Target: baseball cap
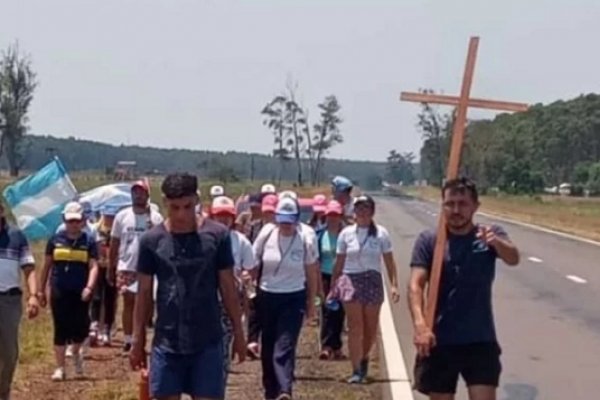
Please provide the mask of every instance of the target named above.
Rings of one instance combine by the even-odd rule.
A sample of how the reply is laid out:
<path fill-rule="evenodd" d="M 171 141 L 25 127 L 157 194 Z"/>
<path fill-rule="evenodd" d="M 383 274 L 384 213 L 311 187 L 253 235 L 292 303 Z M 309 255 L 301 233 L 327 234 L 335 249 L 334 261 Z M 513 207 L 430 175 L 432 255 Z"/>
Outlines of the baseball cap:
<path fill-rule="evenodd" d="M 263 184 L 261 188 L 261 193 L 265 193 L 274 194 L 276 193 L 276 189 L 274 185 L 270 184 Z"/>
<path fill-rule="evenodd" d="M 66 221 L 71 220 L 82 220 L 83 218 L 83 209 L 80 203 L 76 202 L 70 202 L 65 205 L 65 206 L 63 210 L 63 216 Z"/>
<path fill-rule="evenodd" d="M 147 180 L 143 179 L 140 179 L 132 184 L 132 190 L 137 187 L 144 189 L 148 194 L 150 191 L 149 186 Z"/>
<path fill-rule="evenodd" d="M 335 200 L 331 200 L 327 205 L 325 211 L 325 215 L 343 215 L 343 208 L 339 202 Z"/>
<path fill-rule="evenodd" d="M 225 191 L 223 187 L 224 186 L 217 185 L 215 185 L 210 188 L 210 196 L 214 198 L 214 197 L 223 196 L 225 195 Z"/>
<path fill-rule="evenodd" d="M 332 179 L 331 183 L 332 187 L 335 192 L 341 192 L 349 190 L 353 188 L 353 185 L 352 181 L 347 178 L 343 176 L 336 176 Z"/>
<path fill-rule="evenodd" d="M 224 214 L 228 214 L 234 216 L 236 215 L 236 211 L 235 204 L 233 200 L 225 196 L 219 196 L 214 199 L 212 203 L 210 211 L 212 215 Z"/>
<path fill-rule="evenodd" d="M 327 205 L 327 199 L 325 195 L 321 194 L 318 194 L 313 197 L 313 211 L 316 213 L 324 213 L 326 209 Z"/>
<path fill-rule="evenodd" d="M 278 196 L 279 200 L 281 200 L 285 198 L 290 198 L 296 200 L 297 200 L 298 196 L 296 192 L 289 190 L 284 191 L 280 192 Z"/>
<path fill-rule="evenodd" d="M 105 216 L 115 216 L 118 212 L 120 209 L 120 207 L 115 205 L 105 204 L 101 209 L 101 214 Z"/>
<path fill-rule="evenodd" d="M 360 204 L 367 204 L 370 208 L 374 210 L 375 208 L 375 202 L 373 198 L 371 196 L 367 195 L 363 195 L 356 197 L 354 200 L 354 205 L 356 206 Z"/>
<path fill-rule="evenodd" d="M 248 196 L 248 202 L 250 206 L 260 206 L 262 202 L 262 195 L 260 194 L 252 194 Z"/>
<path fill-rule="evenodd" d="M 294 224 L 298 222 L 300 214 L 298 201 L 295 198 L 286 197 L 279 200 L 275 211 L 275 221 L 278 223 L 283 223 Z"/>
<path fill-rule="evenodd" d="M 83 215 L 86 217 L 91 216 L 93 212 L 93 208 L 91 202 L 87 201 L 81 201 L 80 204 L 82 208 L 83 212 Z"/>
<path fill-rule="evenodd" d="M 264 212 L 276 212 L 276 208 L 278 203 L 278 198 L 277 196 L 273 194 L 269 194 L 264 197 L 262 201 L 261 211 Z"/>

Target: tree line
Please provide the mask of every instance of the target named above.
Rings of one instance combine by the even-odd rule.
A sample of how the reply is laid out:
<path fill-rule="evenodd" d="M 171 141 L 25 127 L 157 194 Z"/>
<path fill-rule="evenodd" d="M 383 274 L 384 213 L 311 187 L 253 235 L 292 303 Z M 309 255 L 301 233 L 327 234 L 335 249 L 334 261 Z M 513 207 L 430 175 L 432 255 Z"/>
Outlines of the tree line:
<path fill-rule="evenodd" d="M 600 194 L 600 95 L 588 94 L 566 101 L 560 100 L 547 105 L 537 104 L 525 112 L 513 114 L 500 114 L 492 120 L 473 120 L 468 122 L 461 166 L 461 173 L 474 179 L 483 190 L 495 188 L 512 194 L 540 192 L 549 187 L 556 187 L 564 183 L 572 184 L 572 193 L 580 194 L 586 191 L 592 194 Z M 422 104 L 418 119 L 417 126 L 424 140 L 420 153 L 421 173 L 430 184 L 441 185 L 445 171 L 452 131 L 453 113 L 441 113 L 438 108 L 429 104 Z"/>
<path fill-rule="evenodd" d="M 270 155 L 239 152 L 215 152 L 198 150 L 162 149 L 138 146 L 113 145 L 70 137 L 62 138 L 29 134 L 28 113 L 38 81 L 29 56 L 21 52 L 16 42 L 0 54 L 0 167 L 9 169 L 10 175 L 16 177 L 21 170 L 31 171 L 39 169 L 53 157 L 58 156 L 70 171 L 102 171 L 111 176 L 118 161 L 135 161 L 137 172 L 145 174 L 161 174 L 181 170 L 193 172 L 200 176 L 227 182 L 239 180 L 294 181 L 300 186 L 306 183 L 319 184 L 332 175 L 343 174 L 350 177 L 363 187 L 378 188 L 385 167 L 384 163 L 326 159 L 329 150 L 335 145 L 344 141 L 339 129 L 342 120 L 338 113 L 341 108 L 335 96 L 331 95 L 318 105 L 319 114 L 311 126 L 308 110 L 296 100 L 297 85 L 288 82 L 285 93 L 277 96 L 265 106 L 261 112 L 264 123 L 274 135 L 275 151 Z M 290 162 L 295 162 L 296 170 L 290 167 Z M 308 180 L 303 174 L 308 171 Z"/>

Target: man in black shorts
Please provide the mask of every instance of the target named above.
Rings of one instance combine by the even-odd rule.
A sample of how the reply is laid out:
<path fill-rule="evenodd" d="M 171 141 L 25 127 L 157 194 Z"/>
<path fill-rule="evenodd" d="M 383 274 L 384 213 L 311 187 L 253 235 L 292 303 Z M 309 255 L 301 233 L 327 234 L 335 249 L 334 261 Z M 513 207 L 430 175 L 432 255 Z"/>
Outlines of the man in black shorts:
<path fill-rule="evenodd" d="M 496 337 L 492 306 L 492 286 L 495 274 L 495 265 L 497 257 L 512 267 L 519 263 L 519 250 L 512 244 L 504 230 L 498 226 L 484 226 L 473 223 L 473 217 L 479 206 L 477 188 L 469 179 L 460 178 L 446 182 L 442 189 L 443 211 L 448 232 L 448 242 L 441 279 L 438 303 L 433 331 L 425 324 L 424 309 L 424 289 L 427 284 L 432 263 L 436 238 L 435 231 L 426 231 L 420 234 L 414 246 L 411 262 L 411 276 L 409 286 L 409 301 L 414 327 L 414 341 L 418 352 L 415 368 L 415 389 L 429 396 L 431 400 L 454 400 L 459 375 L 466 381 L 470 400 L 495 400 L 501 369 L 500 356 L 501 350 Z"/>

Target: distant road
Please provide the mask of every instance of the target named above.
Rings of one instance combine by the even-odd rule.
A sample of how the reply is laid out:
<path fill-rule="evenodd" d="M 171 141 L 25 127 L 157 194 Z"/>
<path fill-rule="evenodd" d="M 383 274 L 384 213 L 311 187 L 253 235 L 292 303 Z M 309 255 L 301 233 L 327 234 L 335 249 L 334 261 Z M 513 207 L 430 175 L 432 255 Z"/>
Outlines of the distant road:
<path fill-rule="evenodd" d="M 498 333 L 503 349 L 502 359 L 504 367 L 498 400 L 585 400 L 600 399 L 600 247 L 510 224 L 502 224 L 521 250 L 522 258 L 520 266 L 514 269 L 498 263 L 494 294 L 494 303 Z M 406 285 L 409 274 L 408 264 L 413 243 L 421 229 L 436 227 L 439 209 L 437 205 L 413 199 L 377 196 L 377 219 L 390 230 L 399 266 L 402 297 L 401 305 L 393 309 L 394 318 L 408 371 L 412 371 L 414 356 L 411 324 L 406 302 Z M 467 399 L 465 391 L 460 391 L 456 399 Z M 478 218 L 484 224 L 495 222 L 487 218 Z M 425 399 L 419 395 L 415 395 L 415 399 Z"/>

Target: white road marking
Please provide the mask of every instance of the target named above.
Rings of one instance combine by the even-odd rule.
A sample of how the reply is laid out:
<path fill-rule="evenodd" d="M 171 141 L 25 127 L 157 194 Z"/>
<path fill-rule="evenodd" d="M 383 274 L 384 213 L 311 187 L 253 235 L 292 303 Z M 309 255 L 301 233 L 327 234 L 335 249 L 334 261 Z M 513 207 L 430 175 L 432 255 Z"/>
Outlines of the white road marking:
<path fill-rule="evenodd" d="M 541 263 L 544 261 L 539 258 L 535 257 L 528 257 L 528 260 L 533 262 L 536 263 Z"/>
<path fill-rule="evenodd" d="M 398 335 L 395 327 L 391 310 L 391 305 L 387 291 L 386 285 L 384 283 L 384 302 L 381 309 L 380 318 L 380 324 L 383 348 L 384 359 L 386 364 L 387 376 L 389 380 L 391 396 L 392 400 L 414 400 L 414 398 L 411 386 L 400 345 Z"/>
<path fill-rule="evenodd" d="M 567 275 L 566 278 L 576 283 L 583 284 L 587 283 L 587 280 L 584 279 L 578 276 L 574 275 Z"/>

